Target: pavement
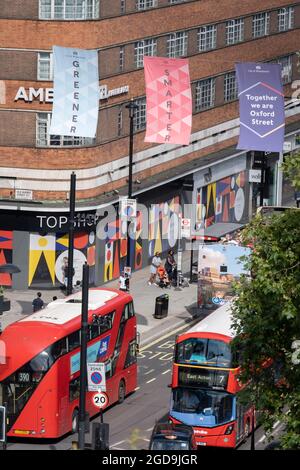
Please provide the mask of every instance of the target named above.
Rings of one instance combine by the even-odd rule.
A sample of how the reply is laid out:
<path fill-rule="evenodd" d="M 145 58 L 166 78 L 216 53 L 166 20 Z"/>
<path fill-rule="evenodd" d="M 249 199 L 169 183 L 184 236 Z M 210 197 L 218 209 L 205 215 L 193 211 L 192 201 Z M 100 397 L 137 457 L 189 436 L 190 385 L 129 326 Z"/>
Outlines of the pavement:
<path fill-rule="evenodd" d="M 151 342 L 182 325 L 190 323 L 193 319 L 197 298 L 197 283 L 192 283 L 187 287 L 181 287 L 179 291 L 173 287 L 163 289 L 153 284 L 149 287 L 148 282 L 150 274 L 150 266 L 133 273 L 130 283 L 130 293 L 134 300 L 135 309 L 137 318 L 138 330 L 140 334 L 140 345 L 143 346 Z M 24 318 L 24 316 L 32 313 L 32 302 L 36 295 L 37 290 L 16 290 L 6 289 L 4 294 L 11 302 L 11 310 L 0 315 L 0 323 L 3 331 L 8 324 Z M 163 294 L 168 294 L 169 300 L 168 316 L 164 318 L 160 319 L 154 317 L 155 305 L 155 298 Z M 42 298 L 46 304 L 52 301 L 53 296 L 57 296 L 57 298 L 64 298 L 64 293 L 60 290 L 55 289 L 42 291 Z M 182 263 L 184 277 L 189 280 L 190 252 L 183 252 Z M 118 279 L 107 283 L 101 287 L 119 288 Z"/>

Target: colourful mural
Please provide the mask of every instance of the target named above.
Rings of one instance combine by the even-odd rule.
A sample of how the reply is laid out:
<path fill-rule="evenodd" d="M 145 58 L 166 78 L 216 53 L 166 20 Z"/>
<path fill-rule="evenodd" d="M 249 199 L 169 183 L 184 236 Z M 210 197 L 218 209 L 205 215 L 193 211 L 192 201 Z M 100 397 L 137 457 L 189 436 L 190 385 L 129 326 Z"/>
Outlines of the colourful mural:
<path fill-rule="evenodd" d="M 8 231 L 0 230 L 0 265 L 8 263 L 12 263 L 12 253 L 13 245 L 12 247 L 13 239 L 13 231 Z M 12 284 L 12 279 L 10 274 L 6 273 L 2 273 L 1 275 L 0 273 L 0 285 L 3 286 L 11 286 Z"/>
<path fill-rule="evenodd" d="M 225 222 L 240 223 L 245 214 L 245 203 L 246 199 L 245 194 L 245 171 L 241 172 L 210 184 L 197 190 L 196 203 L 196 222 L 199 228 L 207 227 L 218 222 Z"/>
<path fill-rule="evenodd" d="M 62 267 L 64 263 L 63 259 L 68 257 L 68 247 L 69 243 L 68 234 L 64 233 L 60 233 L 43 235 L 32 233 L 29 239 L 29 258 L 28 281 L 28 286 L 43 284 L 50 284 L 53 286 L 63 284 L 64 278 Z M 77 281 L 82 279 L 82 265 L 87 261 L 90 267 L 90 282 L 94 283 L 95 265 L 95 236 L 94 232 L 88 233 L 79 232 L 74 234 L 74 266 L 75 272 L 73 282 Z"/>
<path fill-rule="evenodd" d="M 143 220 L 143 213 L 138 211 L 135 226 L 135 239 L 131 239 L 130 251 L 131 265 L 136 269 L 140 269 L 143 265 L 143 259 L 149 261 L 153 256 L 155 252 L 166 253 L 169 248 L 175 246 L 177 238 L 177 227 L 174 215 L 179 213 L 179 196 L 175 196 L 171 200 L 151 205 L 149 209 L 149 220 Z M 106 236 L 104 251 L 104 262 L 103 281 L 106 282 L 118 278 L 127 261 L 127 225 L 126 221 L 119 219 L 108 224 L 105 228 Z M 148 223 L 148 236 L 146 240 L 142 239 L 143 224 Z"/>

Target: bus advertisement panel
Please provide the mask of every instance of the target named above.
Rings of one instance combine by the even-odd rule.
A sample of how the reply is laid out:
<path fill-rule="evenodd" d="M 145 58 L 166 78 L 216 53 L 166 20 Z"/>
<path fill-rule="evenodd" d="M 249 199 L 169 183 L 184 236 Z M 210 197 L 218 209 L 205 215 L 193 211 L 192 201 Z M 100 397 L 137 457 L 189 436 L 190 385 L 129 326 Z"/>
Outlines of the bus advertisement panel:
<path fill-rule="evenodd" d="M 5 359 L 0 366 L 0 405 L 5 404 L 8 418 L 7 435 L 16 437 L 45 438 L 57 438 L 71 431 L 75 432 L 77 428 L 79 399 L 81 303 L 81 291 L 64 299 L 50 303 L 46 308 L 8 326 L 1 335 L 1 340 L 5 346 Z M 128 293 L 110 289 L 95 288 L 89 290 L 89 304 L 88 308 L 89 336 L 87 355 L 87 362 L 103 362 L 105 367 L 108 401 L 108 405 L 123 401 L 126 395 L 134 391 L 137 385 L 136 342 L 136 320 L 132 298 Z M 87 412 L 92 416 L 99 412 L 92 402 L 93 392 L 87 392 Z"/>
<path fill-rule="evenodd" d="M 230 303 L 220 307 L 186 332 L 176 337 L 175 352 L 175 358 L 172 375 L 172 390 L 169 416 L 170 422 L 177 424 L 185 424 L 193 427 L 197 444 L 199 446 L 235 447 L 240 442 L 250 433 L 250 428 L 252 409 L 241 405 L 238 400 L 237 393 L 241 388 L 237 378 L 240 369 L 233 365 L 230 343 L 235 334 L 231 329 L 231 310 Z"/>

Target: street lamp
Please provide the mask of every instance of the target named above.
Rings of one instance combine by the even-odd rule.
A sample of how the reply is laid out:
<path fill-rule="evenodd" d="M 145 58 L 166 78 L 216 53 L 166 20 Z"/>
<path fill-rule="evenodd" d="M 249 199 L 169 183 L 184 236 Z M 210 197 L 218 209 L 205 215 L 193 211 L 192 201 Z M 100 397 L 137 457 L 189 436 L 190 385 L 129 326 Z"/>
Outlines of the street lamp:
<path fill-rule="evenodd" d="M 70 197 L 69 228 L 69 236 L 68 255 L 68 259 L 67 282 L 67 295 L 71 295 L 73 291 L 73 275 L 74 253 L 74 231 L 75 211 L 76 189 L 76 174 L 72 171 L 70 182 Z"/>
<path fill-rule="evenodd" d="M 137 103 L 136 105 L 132 99 L 126 107 L 129 111 L 130 128 L 129 135 L 129 164 L 128 187 L 128 199 L 132 199 L 132 177 L 133 157 L 133 140 L 134 124 L 134 120 L 135 112 L 138 108 Z M 129 268 L 130 266 L 130 240 L 129 231 L 130 221 L 128 221 L 127 226 L 127 261 L 126 263 Z"/>

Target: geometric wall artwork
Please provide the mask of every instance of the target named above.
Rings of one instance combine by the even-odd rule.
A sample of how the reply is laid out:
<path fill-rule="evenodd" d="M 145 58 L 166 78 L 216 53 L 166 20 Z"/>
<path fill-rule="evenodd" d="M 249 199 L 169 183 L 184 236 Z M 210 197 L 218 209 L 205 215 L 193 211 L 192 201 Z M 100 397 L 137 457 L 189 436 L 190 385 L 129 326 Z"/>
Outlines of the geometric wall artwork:
<path fill-rule="evenodd" d="M 154 256 L 154 252 L 165 253 L 175 245 L 177 234 L 175 225 L 172 216 L 178 214 L 180 209 L 179 204 L 179 196 L 176 196 L 169 200 L 149 206 L 148 220 L 143 220 L 143 213 L 138 211 L 135 223 L 134 238 L 130 240 L 130 250 L 131 264 L 136 270 L 142 268 L 145 255 L 149 260 Z M 119 277 L 127 261 L 127 223 L 118 218 L 105 226 L 106 237 L 104 251 L 104 262 L 103 281 L 106 282 Z M 148 240 L 142 240 L 142 232 L 144 224 L 148 224 Z"/>
<path fill-rule="evenodd" d="M 46 282 L 50 276 L 50 278 L 54 287 L 55 281 L 55 263 L 56 259 L 55 254 L 55 241 L 56 243 L 55 235 L 47 235 L 43 236 L 39 234 L 30 234 L 29 245 L 29 259 L 28 282 L 29 287 L 37 278 L 41 281 Z"/>
<path fill-rule="evenodd" d="M 245 189 L 246 175 L 244 170 L 238 173 L 203 187 L 197 189 L 196 202 L 196 222 L 199 228 L 205 228 L 215 223 L 222 222 L 240 223 L 245 213 Z"/>
<path fill-rule="evenodd" d="M 12 247 L 13 239 L 13 231 L 0 230 L 0 265 L 10 263 L 12 263 L 12 251 L 13 245 Z M 6 273 L 1 273 L 0 276 L 0 286 L 11 286 L 12 284 L 12 279 L 10 274 Z"/>
<path fill-rule="evenodd" d="M 68 257 L 68 248 L 69 244 L 68 233 L 61 233 L 41 235 L 31 232 L 29 240 L 29 259 L 28 282 L 28 286 L 41 285 L 43 284 L 47 285 L 58 286 L 63 283 L 63 275 L 62 266 L 64 257 Z M 94 232 L 88 233 L 82 232 L 74 233 L 74 266 L 75 272 L 74 279 L 74 283 L 82 278 L 82 266 L 87 260 L 90 267 L 90 282 L 93 283 L 95 274 L 95 236 Z"/>

